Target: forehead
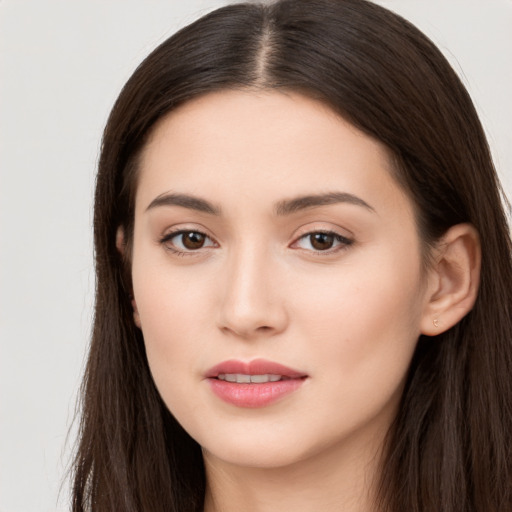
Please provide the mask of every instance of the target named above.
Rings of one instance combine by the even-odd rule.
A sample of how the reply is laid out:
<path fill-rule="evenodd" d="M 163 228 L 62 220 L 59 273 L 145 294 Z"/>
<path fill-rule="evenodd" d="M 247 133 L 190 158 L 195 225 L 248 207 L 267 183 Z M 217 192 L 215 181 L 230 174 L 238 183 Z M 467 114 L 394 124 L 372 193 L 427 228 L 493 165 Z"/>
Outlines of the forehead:
<path fill-rule="evenodd" d="M 137 206 L 147 205 L 158 195 L 168 191 L 215 195 L 220 201 L 241 198 L 250 201 L 256 198 L 277 201 L 284 197 L 316 192 L 339 190 L 359 195 L 376 196 L 393 202 L 402 192 L 392 176 L 391 161 L 388 151 L 382 144 L 361 132 L 321 102 L 296 93 L 243 91 L 224 91 L 208 94 L 185 104 L 163 118 L 155 127 L 141 155 L 139 183 L 137 194 Z"/>

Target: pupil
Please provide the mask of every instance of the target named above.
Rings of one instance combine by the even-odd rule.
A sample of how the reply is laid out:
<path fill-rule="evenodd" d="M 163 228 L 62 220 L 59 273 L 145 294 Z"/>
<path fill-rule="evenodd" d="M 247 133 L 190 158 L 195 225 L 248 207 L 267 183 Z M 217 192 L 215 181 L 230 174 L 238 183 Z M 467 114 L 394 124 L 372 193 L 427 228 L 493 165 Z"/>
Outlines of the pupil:
<path fill-rule="evenodd" d="M 196 249 L 201 248 L 204 244 L 205 236 L 200 233 L 194 232 L 189 232 L 183 235 L 183 245 L 188 249 Z"/>
<path fill-rule="evenodd" d="M 318 250 L 326 250 L 332 248 L 334 240 L 334 236 L 329 234 L 323 233 L 316 233 L 311 236 L 310 240 L 313 247 Z"/>

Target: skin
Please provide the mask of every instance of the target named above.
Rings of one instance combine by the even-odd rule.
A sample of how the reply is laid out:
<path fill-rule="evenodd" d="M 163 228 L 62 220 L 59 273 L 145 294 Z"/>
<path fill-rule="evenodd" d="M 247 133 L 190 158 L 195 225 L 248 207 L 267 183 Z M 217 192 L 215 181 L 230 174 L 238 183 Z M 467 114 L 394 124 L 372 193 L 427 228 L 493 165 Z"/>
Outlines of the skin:
<path fill-rule="evenodd" d="M 461 228 L 450 237 L 436 261 L 444 263 L 425 272 L 412 203 L 392 176 L 390 158 L 384 146 L 365 135 L 318 102 L 294 93 L 225 91 L 194 99 L 158 122 L 142 154 L 137 192 L 132 259 L 134 319 L 143 332 L 151 372 L 163 400 L 188 433 L 203 447 L 208 485 L 205 508 L 208 512 L 221 510 L 370 511 L 384 437 L 397 411 L 405 377 L 419 334 L 433 334 L 449 326 L 472 306 L 470 273 L 453 270 L 452 261 L 478 269 L 476 238 L 469 228 Z M 309 376 L 297 391 L 268 406 L 256 409 L 237 407 L 215 397 L 204 377 L 209 368 L 228 359 L 247 361 L 261 357 L 299 370 Z M 346 200 L 276 214 L 276 206 L 297 197 L 339 192 L 352 195 Z M 167 194 L 183 194 L 205 200 L 219 212 L 199 211 L 186 205 L 156 204 L 155 199 Z M 182 235 L 171 236 L 178 230 L 204 233 L 204 245 L 187 249 Z M 319 250 L 310 233 L 335 232 L 331 249 Z M 459 311 L 450 317 L 450 307 Z"/>

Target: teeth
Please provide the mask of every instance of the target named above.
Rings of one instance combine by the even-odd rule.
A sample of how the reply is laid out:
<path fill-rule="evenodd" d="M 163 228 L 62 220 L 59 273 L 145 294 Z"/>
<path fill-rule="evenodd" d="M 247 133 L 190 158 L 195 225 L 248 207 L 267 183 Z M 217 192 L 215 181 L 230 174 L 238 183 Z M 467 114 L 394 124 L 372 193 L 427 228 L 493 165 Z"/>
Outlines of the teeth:
<path fill-rule="evenodd" d="M 266 375 L 253 375 L 250 377 L 250 381 L 253 383 L 264 383 L 269 381 L 270 379 L 270 375 L 264 374 Z"/>
<path fill-rule="evenodd" d="M 228 382 L 239 383 L 257 383 L 276 382 L 282 379 L 282 375 L 267 374 L 257 375 L 235 374 L 219 374 L 218 377 L 219 380 L 223 380 Z"/>

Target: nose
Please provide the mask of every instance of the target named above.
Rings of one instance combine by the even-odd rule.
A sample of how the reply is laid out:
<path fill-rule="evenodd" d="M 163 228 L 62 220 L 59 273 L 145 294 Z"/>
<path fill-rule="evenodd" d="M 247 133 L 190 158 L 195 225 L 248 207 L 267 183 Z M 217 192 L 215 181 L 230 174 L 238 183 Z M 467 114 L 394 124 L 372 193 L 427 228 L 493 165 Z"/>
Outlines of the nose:
<path fill-rule="evenodd" d="M 263 337 L 271 337 L 284 331 L 288 323 L 288 316 L 285 305 L 286 301 L 285 291 L 277 263 L 268 250 L 248 246 L 237 251 L 226 261 L 226 267 L 222 273 L 219 328 L 224 332 L 245 339 L 251 339 Z"/>

